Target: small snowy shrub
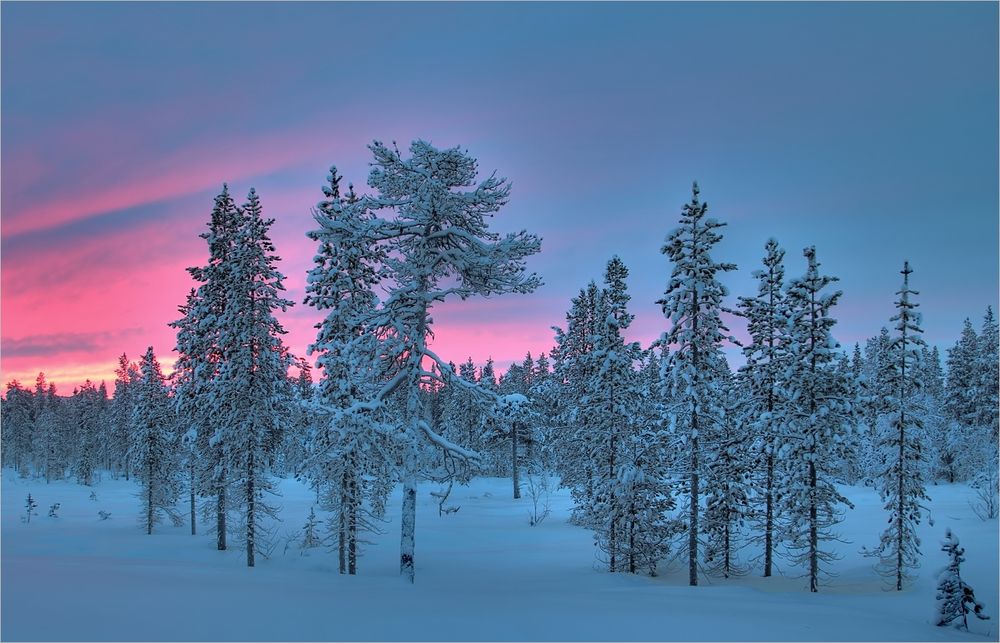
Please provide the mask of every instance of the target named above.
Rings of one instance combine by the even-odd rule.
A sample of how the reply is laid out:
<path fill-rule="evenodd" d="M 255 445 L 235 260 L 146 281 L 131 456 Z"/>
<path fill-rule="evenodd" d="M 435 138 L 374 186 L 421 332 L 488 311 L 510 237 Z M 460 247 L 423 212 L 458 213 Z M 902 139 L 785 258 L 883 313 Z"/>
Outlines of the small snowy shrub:
<path fill-rule="evenodd" d="M 59 518 L 57 513 L 60 507 L 60 503 L 53 503 L 50 507 L 48 514 L 49 517 L 54 518 Z"/>
<path fill-rule="evenodd" d="M 91 491 L 89 498 L 89 499 L 93 501 L 97 501 L 98 499 L 97 495 L 95 491 Z"/>
<path fill-rule="evenodd" d="M 964 560 L 964 548 L 960 547 L 958 540 L 948 528 L 941 548 L 950 558 L 949 565 L 940 572 L 936 596 L 937 602 L 937 615 L 936 625 L 941 626 L 947 625 L 961 618 L 961 624 L 955 625 L 968 631 L 967 615 L 971 612 L 979 619 L 984 620 L 990 618 L 983 613 L 984 607 L 975 597 L 973 589 L 960 578 L 960 565 Z"/>
<path fill-rule="evenodd" d="M 529 475 L 526 480 L 526 488 L 532 503 L 532 509 L 529 515 L 529 524 L 534 527 L 544 521 L 551 511 L 550 504 L 550 492 L 547 478 L 544 476 L 537 476 Z"/>
<path fill-rule="evenodd" d="M 100 520 L 107 520 L 111 517 L 111 513 L 100 509 L 98 513 Z"/>
<path fill-rule="evenodd" d="M 29 523 L 32 515 L 34 514 L 37 515 L 36 508 L 37 510 L 37 503 L 32 497 L 30 492 L 27 497 L 25 508 L 26 508 L 26 515 L 23 522 Z"/>
<path fill-rule="evenodd" d="M 997 519 L 1000 512 L 1000 491 L 998 491 L 998 473 L 996 469 L 991 468 L 975 479 L 976 495 L 975 500 L 969 503 L 975 514 L 983 521 Z"/>
<path fill-rule="evenodd" d="M 301 554 L 307 555 L 307 550 L 314 548 L 319 547 L 321 543 L 321 539 L 319 533 L 319 524 L 316 516 L 314 507 L 311 507 L 307 521 L 302 530 L 303 534 L 300 546 Z"/>

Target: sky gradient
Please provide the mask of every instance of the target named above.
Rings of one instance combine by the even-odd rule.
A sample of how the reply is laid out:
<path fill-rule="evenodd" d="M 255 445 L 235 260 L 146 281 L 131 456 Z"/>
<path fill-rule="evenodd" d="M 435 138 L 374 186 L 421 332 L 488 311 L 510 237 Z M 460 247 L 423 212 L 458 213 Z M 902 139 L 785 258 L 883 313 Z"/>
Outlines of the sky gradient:
<path fill-rule="evenodd" d="M 983 311 L 998 300 L 998 7 L 997 3 L 533 4 L 2 3 L 0 69 L 0 377 L 30 383 L 40 369 L 66 393 L 86 378 L 111 382 L 118 354 L 138 358 L 150 343 L 167 367 L 173 362 L 171 322 L 192 283 L 184 267 L 205 262 L 204 231 L 214 196 L 227 181 L 238 202 L 256 186 L 272 230 L 291 299 L 300 302 L 315 246 L 304 236 L 330 164 L 363 191 L 372 140 L 460 145 L 513 183 L 511 200 L 493 223 L 498 232 L 526 229 L 543 237 L 542 253 L 528 261 L 546 284 L 532 295 L 450 303 L 434 308 L 437 353 L 456 362 L 493 357 L 501 367 L 552 347 L 552 325 L 562 325 L 569 301 L 617 253 L 630 269 L 634 339 L 647 343 L 667 328 L 658 306 L 671 266 L 659 250 L 697 179 L 713 216 L 730 223 L 714 257 L 740 266 L 722 279 L 735 297 L 755 292 L 752 276 L 772 235 L 786 248 L 789 277 L 803 273 L 802 247 L 815 243 L 823 271 L 841 278 L 834 335 L 847 346 L 887 326 L 904 258 L 912 263 L 928 342 L 946 349 L 958 336 L 965 316 L 979 327 Z M 321 315 L 301 303 L 282 317 L 291 351 L 303 355 Z"/>

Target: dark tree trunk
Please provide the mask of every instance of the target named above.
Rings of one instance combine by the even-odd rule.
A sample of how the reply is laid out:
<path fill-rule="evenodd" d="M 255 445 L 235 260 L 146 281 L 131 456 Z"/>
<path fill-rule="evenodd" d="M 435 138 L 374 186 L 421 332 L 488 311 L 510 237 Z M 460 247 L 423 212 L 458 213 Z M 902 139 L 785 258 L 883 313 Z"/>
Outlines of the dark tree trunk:
<path fill-rule="evenodd" d="M 247 517 L 246 521 L 247 537 L 247 563 L 248 567 L 254 567 L 255 561 L 255 521 L 256 517 L 255 512 L 255 494 L 256 496 L 254 469 L 255 467 L 254 455 L 252 451 L 248 454 L 247 469 Z"/>
<path fill-rule="evenodd" d="M 225 485 L 222 479 L 218 480 L 217 501 L 217 550 L 227 550 L 226 531 L 226 506 L 227 502 Z"/>
<path fill-rule="evenodd" d="M 819 557 L 818 546 L 818 512 L 815 498 L 817 489 L 817 475 L 814 462 L 809 461 L 809 487 L 810 491 L 809 512 L 809 544 L 810 582 L 810 592 L 818 592 Z M 815 450 L 810 450 L 814 454 Z"/>
<path fill-rule="evenodd" d="M 340 502 L 338 521 L 338 555 L 339 573 L 344 575 L 347 571 L 347 563 L 346 559 L 347 543 L 349 536 L 347 528 L 347 515 L 349 502 L 347 486 L 347 471 L 346 468 L 341 477 Z"/>
<path fill-rule="evenodd" d="M 774 505 L 774 465 L 773 444 L 768 453 L 766 463 L 766 506 L 765 529 L 765 549 L 764 576 L 769 578 L 772 574 L 773 560 Z"/>
<path fill-rule="evenodd" d="M 698 541 L 699 491 L 699 447 L 698 443 L 699 431 L 699 421 L 697 405 L 699 401 L 692 399 L 692 420 L 690 464 L 691 464 L 689 544 L 689 584 L 695 587 L 698 583 L 697 571 L 698 559 Z M 694 338 L 691 345 L 692 361 L 696 378 L 702 378 L 699 347 L 697 342 L 698 334 L 698 324 L 700 309 L 698 293 L 695 289 L 692 295 L 692 334 Z"/>
<path fill-rule="evenodd" d="M 694 437 L 691 441 L 691 473 L 689 543 L 689 584 L 695 587 L 698 583 L 697 567 L 698 561 L 698 536 L 699 498 L 698 451 L 698 438 Z M 696 433 L 698 426 L 696 412 L 693 416 L 693 428 Z"/>
<path fill-rule="evenodd" d="M 513 422 L 511 428 L 511 439 L 512 469 L 513 498 L 518 500 L 521 496 L 519 481 L 517 433 L 518 426 L 516 422 Z"/>
<path fill-rule="evenodd" d="M 151 456 L 147 462 L 147 519 L 147 535 L 152 534 L 154 516 L 153 491 L 153 487 L 154 483 L 153 478 L 153 462 Z"/>
<path fill-rule="evenodd" d="M 196 535 L 196 478 L 194 461 L 192 460 L 190 467 L 190 511 L 191 531 L 191 535 Z"/>

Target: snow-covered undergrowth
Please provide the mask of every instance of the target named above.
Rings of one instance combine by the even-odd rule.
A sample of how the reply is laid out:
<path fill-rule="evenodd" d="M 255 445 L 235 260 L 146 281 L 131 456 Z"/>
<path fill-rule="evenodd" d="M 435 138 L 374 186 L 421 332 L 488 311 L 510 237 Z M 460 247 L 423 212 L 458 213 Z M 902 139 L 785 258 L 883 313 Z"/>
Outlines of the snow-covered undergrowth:
<path fill-rule="evenodd" d="M 566 523 L 571 503 L 565 491 L 552 493 L 552 514 L 538 526 L 529 525 L 530 499 L 511 500 L 509 480 L 483 478 L 454 489 L 449 504 L 460 505 L 460 511 L 440 517 L 430 484 L 419 491 L 416 538 L 416 584 L 411 586 L 399 576 L 399 490 L 393 496 L 384 535 L 372 537 L 355 577 L 338 575 L 336 551 L 313 549 L 303 556 L 294 542 L 285 550 L 285 538 L 305 525 L 315 494 L 296 481 L 280 482 L 282 522 L 273 556 L 248 570 L 242 551 L 219 552 L 211 535 L 191 536 L 189 526 L 162 525 L 149 537 L 138 526 L 139 501 L 135 484 L 107 479 L 95 487 L 23 480 L 4 470 L 2 488 L 2 640 L 890 640 L 998 640 L 998 522 L 977 519 L 968 503 L 975 491 L 963 485 L 929 487 L 934 525 L 922 524 L 923 564 L 917 580 L 904 592 L 888 591 L 859 549 L 875 545 L 886 518 L 874 490 L 861 487 L 841 488 L 856 506 L 838 530 L 848 543 L 836 545 L 843 558 L 832 566 L 838 574 L 813 595 L 799 570 L 784 568 L 784 576 L 762 579 L 757 569 L 740 579 L 709 579 L 697 588 L 688 587 L 686 566 L 675 563 L 656 578 L 600 571 L 591 533 Z M 970 620 L 971 633 L 934 626 L 936 572 L 948 562 L 939 548 L 946 527 L 951 527 L 967 550 L 963 573 L 993 620 Z M 39 505 L 29 525 L 22 521 L 28 492 Z M 50 505 L 59 502 L 58 518 L 47 516 Z"/>

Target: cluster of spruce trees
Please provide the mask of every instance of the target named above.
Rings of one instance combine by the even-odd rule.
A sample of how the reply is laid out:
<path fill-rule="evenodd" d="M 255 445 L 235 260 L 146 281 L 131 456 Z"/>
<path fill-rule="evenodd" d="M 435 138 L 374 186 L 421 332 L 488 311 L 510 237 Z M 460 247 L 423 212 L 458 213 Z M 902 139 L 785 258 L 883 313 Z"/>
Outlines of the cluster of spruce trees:
<path fill-rule="evenodd" d="M 142 482 L 142 524 L 149 534 L 164 516 L 181 523 L 180 500 L 189 504 L 191 532 L 196 533 L 198 499 L 222 550 L 234 535 L 251 565 L 272 546 L 274 477 L 296 475 L 314 486 L 320 507 L 329 512 L 327 540 L 337 548 L 341 573 L 355 573 L 364 532 L 378 530 L 391 488 L 402 485 L 400 572 L 413 580 L 416 489 L 420 480 L 439 484 L 442 513 L 452 485 L 478 473 L 512 476 L 514 498 L 519 498 L 521 476 L 556 473 L 575 499 L 573 521 L 594 531 L 601 559 L 611 571 L 654 573 L 664 562 L 685 556 L 692 585 L 705 573 L 729 577 L 759 563 L 766 577 L 783 561 L 806 570 L 814 592 L 832 553 L 826 545 L 849 502 L 838 490 L 839 484 L 878 484 L 891 519 L 875 550 L 879 568 L 899 589 L 920 555 L 914 527 L 921 520 L 928 482 L 971 480 L 997 468 L 998 329 L 991 309 L 978 336 L 969 321 L 948 357 L 946 377 L 937 351 L 923 343 L 909 264 L 904 264 L 891 327 L 849 355 L 832 338 L 837 278 L 822 274 L 814 247 L 806 248 L 802 276 L 786 280 L 784 252 L 774 239 L 766 244 L 756 293 L 738 298 L 734 310 L 723 307 L 728 293 L 718 277 L 736 267 L 711 257 L 724 225 L 708 216 L 697 186 L 662 250 L 673 266 L 661 304 L 666 332 L 648 348 L 624 339 L 631 322 L 628 270 L 617 256 L 609 260 L 602 284 L 591 282 L 574 298 L 551 352 L 512 366 L 498 379 L 492 364 L 446 363 L 428 346 L 435 302 L 533 291 L 541 281 L 525 270 L 524 259 L 540 249 L 539 239 L 525 232 L 500 236 L 487 223 L 509 198 L 509 182 L 494 175 L 478 181 L 476 161 L 459 148 L 440 150 L 417 140 L 405 158 L 396 147 L 373 142 L 368 195 L 341 189 L 341 178 L 332 167 L 308 235 L 318 246 L 303 302 L 317 310 L 317 335 L 307 359 L 289 354 L 275 313 L 289 308 L 267 220 L 254 189 L 238 207 L 226 187 L 215 200 L 206 232 L 207 261 L 188 270 L 197 284 L 179 310 L 175 373 L 164 379 L 151 347 L 137 366 L 122 355 L 112 398 L 89 383 L 64 399 L 40 376 L 34 392 L 11 381 L 3 408 L 3 464 L 27 474 L 94 484 L 100 470 Z M 721 349 L 731 338 L 722 313 L 744 317 L 750 339 L 742 347 L 746 364 L 733 372 Z M 310 361 L 321 370 L 314 384 Z"/>

